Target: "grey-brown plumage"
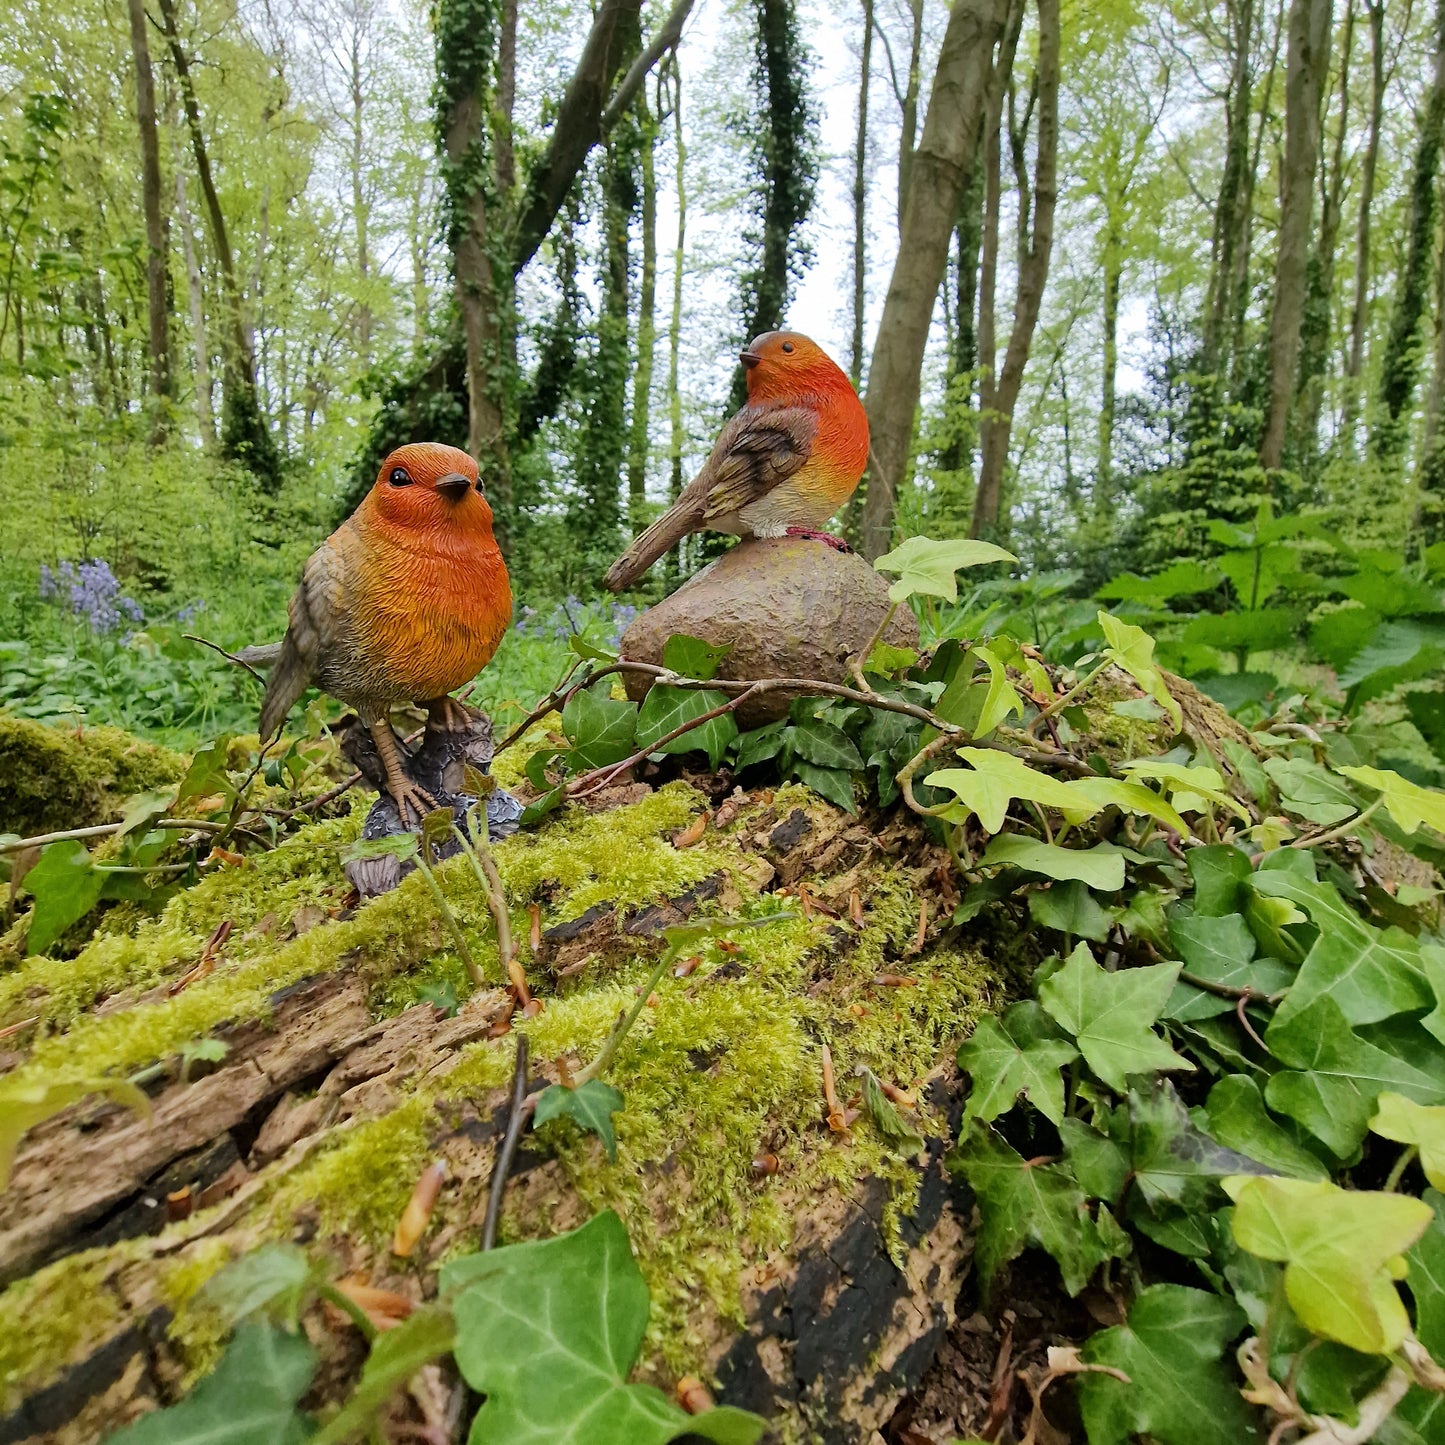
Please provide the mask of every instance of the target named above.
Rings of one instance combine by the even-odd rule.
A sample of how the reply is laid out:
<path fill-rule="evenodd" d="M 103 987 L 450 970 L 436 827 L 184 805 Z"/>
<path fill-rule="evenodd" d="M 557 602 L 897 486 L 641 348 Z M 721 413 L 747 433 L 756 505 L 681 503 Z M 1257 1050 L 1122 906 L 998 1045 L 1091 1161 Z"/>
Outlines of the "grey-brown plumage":
<path fill-rule="evenodd" d="M 260 716 L 260 737 L 264 743 L 277 733 L 294 704 L 313 681 L 324 681 L 318 674 L 323 658 L 337 652 L 341 621 L 346 615 L 345 561 L 342 550 L 328 541 L 307 560 L 301 583 L 288 604 L 288 631 L 279 645 L 263 697 Z M 370 724 L 383 715 L 385 710 L 357 708 L 363 722 Z M 343 684 L 342 700 L 353 701 Z"/>
<path fill-rule="evenodd" d="M 705 529 L 748 535 L 782 536 L 792 522 L 787 506 L 768 506 L 779 485 L 795 475 L 809 458 L 818 423 L 817 412 L 800 407 L 761 406 L 748 404 L 725 425 L 706 463 L 665 514 L 639 535 L 603 579 L 609 589 L 617 592 L 632 584 L 652 563 L 685 535 Z"/>

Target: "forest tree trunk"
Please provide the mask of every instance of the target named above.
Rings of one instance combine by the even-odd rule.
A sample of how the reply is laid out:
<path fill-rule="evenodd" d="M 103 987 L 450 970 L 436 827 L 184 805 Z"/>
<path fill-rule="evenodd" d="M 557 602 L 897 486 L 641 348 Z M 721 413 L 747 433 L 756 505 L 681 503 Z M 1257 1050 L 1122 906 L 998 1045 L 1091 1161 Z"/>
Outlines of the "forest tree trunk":
<path fill-rule="evenodd" d="M 1403 451 L 1408 437 L 1411 406 L 1419 373 L 1422 349 L 1419 335 L 1429 288 L 1438 201 L 1436 179 L 1445 127 L 1445 0 L 1437 0 L 1433 75 L 1420 112 L 1420 127 L 1411 179 L 1408 245 L 1381 371 L 1380 412 L 1371 431 L 1371 451 L 1386 461 L 1398 457 Z"/>
<path fill-rule="evenodd" d="M 636 352 L 628 466 L 629 520 L 634 531 L 642 529 L 646 515 L 646 474 L 649 446 L 650 406 L 656 339 L 655 313 L 657 262 L 657 193 L 655 169 L 655 150 L 657 123 L 644 101 L 640 107 L 641 149 L 640 155 L 642 260 L 639 287 Z"/>
<path fill-rule="evenodd" d="M 174 0 L 158 0 L 168 45 L 177 75 L 226 303 L 228 327 L 227 345 L 223 348 L 224 374 L 222 447 L 225 455 L 250 469 L 264 490 L 274 494 L 281 484 L 280 458 L 260 406 L 257 389 L 254 352 L 248 337 L 242 301 L 230 239 L 213 178 L 193 82 L 177 26 Z"/>
<path fill-rule="evenodd" d="M 1060 16 L 1058 0 L 1039 0 L 1038 58 L 1035 81 L 1038 97 L 1038 130 L 1034 180 L 1032 229 L 1026 252 L 1020 253 L 1014 322 L 992 403 L 992 415 L 985 418 L 982 434 L 982 458 L 971 529 L 973 537 L 997 530 L 1013 415 L 1039 314 L 1051 256 L 1054 214 L 1057 196 L 1056 171 L 1057 165 Z M 1020 204 L 1021 225 L 1026 216 Z"/>
<path fill-rule="evenodd" d="M 1351 454 L 1355 452 L 1355 431 L 1361 399 L 1361 384 L 1369 295 L 1371 248 L 1371 214 L 1382 125 L 1386 83 L 1384 59 L 1384 27 L 1385 0 L 1366 0 L 1371 32 L 1371 108 L 1368 136 L 1362 163 L 1356 228 L 1354 285 L 1349 350 L 1345 369 L 1347 378 L 1341 427 L 1342 437 Z"/>
<path fill-rule="evenodd" d="M 1291 0 L 1287 41 L 1285 143 L 1282 166 L 1280 226 L 1268 350 L 1268 401 L 1259 450 L 1259 464 L 1268 471 L 1282 467 L 1286 434 L 1294 395 L 1305 300 L 1315 176 L 1320 150 L 1320 103 L 1323 71 L 1327 70 L 1332 0 Z"/>
<path fill-rule="evenodd" d="M 146 272 L 152 445 L 159 446 L 165 441 L 168 425 L 168 407 L 171 394 L 167 294 L 168 241 L 162 207 L 162 184 L 156 118 L 154 79 L 149 49 L 144 0 L 129 0 L 127 4 L 136 77 L 137 110 L 142 162 L 142 198 L 147 240 Z"/>
<path fill-rule="evenodd" d="M 216 439 L 209 355 L 209 344 L 204 299 L 204 287 L 193 226 L 186 195 L 184 173 L 178 169 L 176 176 L 176 212 L 181 231 L 183 255 L 186 269 L 188 299 L 193 345 L 194 382 L 198 423 L 203 446 L 210 450 L 216 447 Z"/>
<path fill-rule="evenodd" d="M 852 200 L 854 225 L 852 327 L 849 373 L 855 389 L 861 386 L 864 350 L 866 287 L 867 152 L 869 96 L 874 19 L 874 0 L 863 0 L 863 34 L 860 63 L 860 75 Z"/>
<path fill-rule="evenodd" d="M 993 69 L 993 55 L 1007 18 L 1008 0 L 953 0 L 913 170 L 900 246 L 871 358 L 865 405 L 870 423 L 872 456 L 861 530 L 862 552 L 871 559 L 889 547 L 897 489 L 906 471 L 918 401 L 923 353 L 965 181 L 973 168 Z"/>

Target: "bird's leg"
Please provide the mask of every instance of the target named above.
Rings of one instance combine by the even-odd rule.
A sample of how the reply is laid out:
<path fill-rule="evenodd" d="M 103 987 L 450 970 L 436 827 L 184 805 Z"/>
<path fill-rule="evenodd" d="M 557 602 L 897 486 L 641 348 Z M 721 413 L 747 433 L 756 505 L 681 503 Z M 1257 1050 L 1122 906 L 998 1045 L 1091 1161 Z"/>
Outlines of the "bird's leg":
<path fill-rule="evenodd" d="M 463 703 L 447 694 L 424 702 L 428 716 L 427 727 L 429 731 L 465 733 L 470 731 L 474 722 L 474 713 Z"/>
<path fill-rule="evenodd" d="M 367 724 L 386 774 L 388 791 L 396 805 L 404 828 L 410 826 L 408 820 L 408 806 L 416 811 L 418 823 L 438 805 L 435 798 L 408 776 L 403 766 L 399 746 L 388 719 L 384 718 Z"/>
<path fill-rule="evenodd" d="M 791 527 L 786 530 L 785 536 L 818 541 L 822 542 L 841 553 L 848 553 L 851 549 L 845 540 L 827 532 L 803 528 L 795 528 Z"/>

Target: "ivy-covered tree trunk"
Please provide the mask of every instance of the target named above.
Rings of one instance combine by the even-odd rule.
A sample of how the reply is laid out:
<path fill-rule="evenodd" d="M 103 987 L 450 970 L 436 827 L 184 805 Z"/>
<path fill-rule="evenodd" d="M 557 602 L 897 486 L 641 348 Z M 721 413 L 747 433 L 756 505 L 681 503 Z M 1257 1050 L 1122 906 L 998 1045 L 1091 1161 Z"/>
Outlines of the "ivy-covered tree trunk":
<path fill-rule="evenodd" d="M 1438 0 L 1435 21 L 1434 70 L 1420 109 L 1420 123 L 1411 179 L 1407 254 L 1397 286 L 1394 308 L 1381 371 L 1380 406 L 1371 431 L 1371 452 L 1385 460 L 1398 458 L 1408 438 L 1411 407 L 1419 374 L 1422 349 L 1420 333 L 1428 296 L 1438 207 L 1436 179 L 1445 132 L 1445 0 Z"/>
<path fill-rule="evenodd" d="M 1320 149 L 1320 108 L 1324 76 L 1327 72 L 1332 0 L 1292 0 L 1289 17 L 1286 74 L 1285 143 L 1281 174 L 1281 206 L 1269 340 L 1268 400 L 1259 453 L 1260 466 L 1272 471 L 1283 465 L 1285 439 L 1294 397 L 1305 302 L 1314 184 Z"/>
<path fill-rule="evenodd" d="M 849 364 L 849 374 L 855 388 L 861 387 L 863 365 L 866 294 L 866 233 L 868 181 L 867 152 L 872 45 L 875 22 L 873 0 L 862 0 L 863 21 L 852 197 L 854 230 L 853 250 L 852 328 Z"/>
<path fill-rule="evenodd" d="M 675 174 L 674 181 L 677 215 L 677 226 L 673 249 L 672 288 L 668 338 L 668 384 L 669 457 L 668 490 L 669 502 L 675 502 L 684 487 L 683 458 L 686 441 L 683 419 L 680 383 L 680 355 L 683 314 L 683 296 L 687 231 L 687 206 L 686 149 L 682 110 L 682 78 L 675 47 L 669 57 L 665 73 L 670 82 Z M 675 583 L 679 572 L 679 548 L 669 553 L 666 566 L 669 585 Z"/>
<path fill-rule="evenodd" d="M 187 199 L 184 172 L 178 169 L 176 176 L 176 215 L 179 223 L 187 281 L 187 292 L 192 334 L 194 387 L 199 430 L 203 446 L 214 448 L 216 441 L 210 362 L 209 336 L 205 308 L 204 285 L 194 230 Z"/>
<path fill-rule="evenodd" d="M 448 242 L 452 253 L 456 298 L 465 342 L 468 409 L 467 448 L 476 460 L 491 494 L 501 543 L 507 545 L 513 519 L 506 399 L 511 379 L 504 364 L 504 316 L 512 305 L 511 276 L 504 247 L 506 212 L 497 188 L 495 139 L 490 132 L 495 105 L 498 20 L 494 0 L 440 0 L 435 12 L 438 130 L 442 146 Z"/>
<path fill-rule="evenodd" d="M 914 171 L 900 245 L 871 358 L 865 405 L 869 419 L 872 451 L 861 529 L 861 551 L 874 558 L 890 547 L 896 492 L 907 468 L 920 389 L 920 373 L 927 336 L 956 221 L 963 184 L 974 165 L 992 72 L 994 51 L 1004 30 L 1009 0 L 954 0 L 936 69 Z"/>
<path fill-rule="evenodd" d="M 819 160 L 816 109 L 807 89 L 812 57 L 801 37 L 794 0 L 757 0 L 754 81 L 762 118 L 751 140 L 756 173 L 754 225 L 746 236 L 756 255 L 755 263 L 739 278 L 742 341 L 784 325 L 792 283 L 810 259 L 800 232 L 815 197 Z M 745 377 L 737 372 L 730 401 L 734 411 L 746 401 Z"/>
<path fill-rule="evenodd" d="M 646 523 L 646 475 L 649 452 L 650 406 L 656 344 L 657 208 L 655 150 L 658 121 L 644 99 L 639 105 L 641 194 L 641 231 L 642 253 L 638 303 L 636 354 L 628 463 L 629 523 L 637 531 Z"/>

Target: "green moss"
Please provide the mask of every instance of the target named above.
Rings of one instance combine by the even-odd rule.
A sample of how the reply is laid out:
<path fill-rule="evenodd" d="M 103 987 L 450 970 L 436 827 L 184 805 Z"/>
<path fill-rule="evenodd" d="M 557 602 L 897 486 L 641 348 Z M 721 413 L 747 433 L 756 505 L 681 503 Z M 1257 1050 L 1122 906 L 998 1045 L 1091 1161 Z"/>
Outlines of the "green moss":
<path fill-rule="evenodd" d="M 1099 751 L 1114 760 L 1155 756 L 1167 750 L 1172 739 L 1172 728 L 1167 717 L 1153 721 L 1120 715 L 1113 710 L 1115 703 L 1138 700 L 1142 694 L 1126 678 L 1106 670 L 1090 687 L 1080 702 L 1087 720 L 1086 732 Z"/>
<path fill-rule="evenodd" d="M 61 728 L 0 714 L 0 832 L 16 832 L 23 836 L 96 824 L 114 819 L 127 796 L 171 784 L 181 775 L 186 761 L 179 755 L 110 727 Z"/>
<path fill-rule="evenodd" d="M 179 1350 L 187 1372 L 187 1384 L 212 1369 L 219 1358 L 230 1329 L 220 1311 L 198 1302 L 199 1291 L 231 1260 L 231 1252 L 226 1242 L 219 1239 L 200 1239 L 163 1266 L 159 1274 L 158 1293 L 174 1314 L 167 1336 Z"/>
<path fill-rule="evenodd" d="M 87 1348 L 105 1339 L 124 1318 L 120 1299 L 107 1282 L 117 1254 L 115 1250 L 97 1250 L 69 1256 L 0 1292 L 0 1409 L 9 1414 L 42 1382 L 52 1378 L 69 1361 L 83 1357 Z"/>

